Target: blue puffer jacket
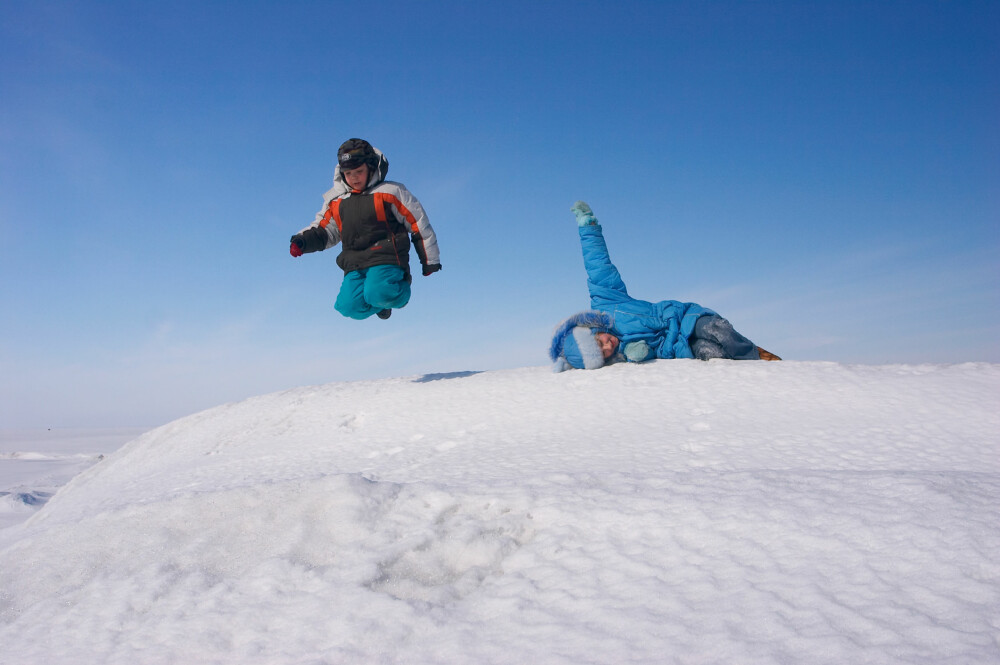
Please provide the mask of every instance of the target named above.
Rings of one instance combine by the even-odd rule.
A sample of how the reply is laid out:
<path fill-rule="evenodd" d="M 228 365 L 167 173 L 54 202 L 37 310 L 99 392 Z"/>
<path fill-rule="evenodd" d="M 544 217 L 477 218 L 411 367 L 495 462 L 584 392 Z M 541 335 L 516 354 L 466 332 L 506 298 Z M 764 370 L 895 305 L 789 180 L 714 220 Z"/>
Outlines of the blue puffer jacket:
<path fill-rule="evenodd" d="M 647 358 L 630 358 L 630 360 L 643 360 L 653 357 L 664 359 L 681 358 L 694 358 L 688 342 L 699 316 L 716 313 L 697 304 L 667 300 L 655 303 L 635 299 L 629 296 L 622 278 L 610 258 L 600 224 L 579 226 L 580 237 L 592 308 L 610 314 L 612 321 L 611 333 L 620 339 L 619 352 L 630 342 L 645 341 L 651 353 Z"/>

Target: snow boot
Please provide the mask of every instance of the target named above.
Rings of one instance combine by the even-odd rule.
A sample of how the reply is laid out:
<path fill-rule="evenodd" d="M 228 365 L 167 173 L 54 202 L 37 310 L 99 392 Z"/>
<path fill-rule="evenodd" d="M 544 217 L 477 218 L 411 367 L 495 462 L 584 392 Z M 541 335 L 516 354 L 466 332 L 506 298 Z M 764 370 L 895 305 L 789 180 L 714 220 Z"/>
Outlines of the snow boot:
<path fill-rule="evenodd" d="M 778 361 L 782 360 L 780 357 L 760 347 L 756 347 L 758 352 L 761 360 L 772 361 Z"/>

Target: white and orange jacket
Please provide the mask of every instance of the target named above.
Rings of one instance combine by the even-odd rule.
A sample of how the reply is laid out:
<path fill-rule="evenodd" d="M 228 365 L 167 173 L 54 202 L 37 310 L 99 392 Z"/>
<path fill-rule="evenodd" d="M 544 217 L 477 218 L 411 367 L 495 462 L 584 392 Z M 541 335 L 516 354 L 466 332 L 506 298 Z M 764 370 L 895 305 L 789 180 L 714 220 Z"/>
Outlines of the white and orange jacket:
<path fill-rule="evenodd" d="M 384 180 L 388 170 L 388 161 L 380 150 L 374 149 L 379 159 L 363 192 L 352 191 L 344 178 L 339 163 L 335 168 L 333 187 L 324 194 L 324 204 L 311 224 L 296 235 L 302 240 L 303 253 L 321 251 L 342 243 L 342 250 L 336 261 L 345 273 L 378 265 L 392 264 L 399 265 L 409 274 L 409 249 L 411 240 L 426 275 L 428 266 L 441 266 L 436 236 L 420 203 L 401 183 Z"/>

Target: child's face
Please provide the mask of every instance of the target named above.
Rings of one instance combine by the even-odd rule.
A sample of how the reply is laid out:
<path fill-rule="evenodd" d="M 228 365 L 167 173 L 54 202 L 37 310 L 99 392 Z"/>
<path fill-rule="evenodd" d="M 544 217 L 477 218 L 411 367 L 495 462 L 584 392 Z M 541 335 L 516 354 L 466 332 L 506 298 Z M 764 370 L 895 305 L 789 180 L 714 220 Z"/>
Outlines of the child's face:
<path fill-rule="evenodd" d="M 615 352 L 619 344 L 619 339 L 613 335 L 606 333 L 598 333 L 594 336 L 602 353 L 604 358 L 606 359 L 612 356 Z"/>
<path fill-rule="evenodd" d="M 348 185 L 353 190 L 364 190 L 369 178 L 369 168 L 367 164 L 363 164 L 355 169 L 344 169 L 343 174 Z"/>

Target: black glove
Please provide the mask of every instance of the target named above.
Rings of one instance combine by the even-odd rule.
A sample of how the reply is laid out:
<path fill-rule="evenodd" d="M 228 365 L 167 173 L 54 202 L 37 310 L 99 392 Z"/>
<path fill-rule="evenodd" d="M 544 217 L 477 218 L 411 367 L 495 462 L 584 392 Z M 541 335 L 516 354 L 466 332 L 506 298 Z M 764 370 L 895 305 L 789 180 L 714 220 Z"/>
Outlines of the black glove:
<path fill-rule="evenodd" d="M 311 227 L 300 233 L 293 235 L 290 240 L 291 244 L 290 253 L 296 257 L 296 247 L 300 250 L 300 254 L 315 252 L 325 250 L 328 238 L 326 230 L 320 227 Z"/>
<path fill-rule="evenodd" d="M 300 235 L 296 235 L 291 238 L 290 243 L 290 252 L 291 256 L 296 257 L 300 257 L 303 253 L 303 249 L 304 243 Z"/>
<path fill-rule="evenodd" d="M 441 264 L 430 264 L 423 266 L 423 276 L 428 276 L 435 272 L 436 272 L 442 269 Z"/>

